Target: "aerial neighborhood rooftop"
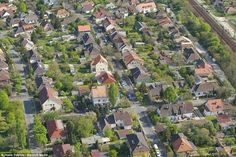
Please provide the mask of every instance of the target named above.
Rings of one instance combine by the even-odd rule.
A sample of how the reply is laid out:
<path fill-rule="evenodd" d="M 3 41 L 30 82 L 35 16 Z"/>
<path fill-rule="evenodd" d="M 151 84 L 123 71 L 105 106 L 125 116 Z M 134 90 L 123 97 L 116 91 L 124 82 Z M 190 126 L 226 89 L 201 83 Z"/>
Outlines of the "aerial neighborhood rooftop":
<path fill-rule="evenodd" d="M 236 141 L 235 136 L 236 128 L 235 69 L 228 69 L 235 58 L 230 58 L 231 52 L 220 39 L 208 23 L 196 14 L 186 1 L 177 0 L 169 2 L 148 0 L 81 0 L 74 1 L 46 0 L 31 0 L 23 1 L 3 0 L 0 5 L 0 155 L 34 154 L 57 157 L 61 156 L 92 157 L 144 157 L 221 156 L 236 156 Z M 233 12 L 233 8 L 226 8 L 227 12 Z M 218 45 L 217 49 L 214 44 Z"/>

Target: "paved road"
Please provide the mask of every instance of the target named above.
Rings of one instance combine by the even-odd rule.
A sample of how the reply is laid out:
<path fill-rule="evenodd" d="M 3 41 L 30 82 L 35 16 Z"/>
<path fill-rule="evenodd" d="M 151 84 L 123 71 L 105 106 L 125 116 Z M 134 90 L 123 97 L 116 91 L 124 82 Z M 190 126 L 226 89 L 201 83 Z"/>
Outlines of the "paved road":
<path fill-rule="evenodd" d="M 35 110 L 34 102 L 33 98 L 28 94 L 26 86 L 25 87 L 26 81 L 26 75 L 24 69 L 24 65 L 21 60 L 20 56 L 19 55 L 16 57 L 12 58 L 15 65 L 16 70 L 19 71 L 22 78 L 22 90 L 26 92 L 24 92 L 20 93 L 20 95 L 12 97 L 11 100 L 18 100 L 23 101 L 24 105 L 25 114 L 25 118 L 27 127 L 27 133 L 29 148 L 30 149 L 32 154 L 40 153 L 41 154 L 42 152 L 38 145 L 37 144 L 34 138 L 33 130 L 34 116 L 34 108 Z M 12 54 L 16 54 L 18 53 L 13 50 L 11 50 L 10 53 Z"/>

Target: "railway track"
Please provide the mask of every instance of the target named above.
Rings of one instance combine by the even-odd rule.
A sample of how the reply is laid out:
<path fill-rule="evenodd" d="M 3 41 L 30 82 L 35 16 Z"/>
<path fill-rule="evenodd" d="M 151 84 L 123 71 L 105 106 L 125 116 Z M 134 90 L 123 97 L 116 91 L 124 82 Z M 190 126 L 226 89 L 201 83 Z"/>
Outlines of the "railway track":
<path fill-rule="evenodd" d="M 189 2 L 191 6 L 193 9 L 193 13 L 197 16 L 199 16 L 203 18 L 212 28 L 220 37 L 222 41 L 228 45 L 232 50 L 232 51 L 236 52 L 236 44 L 234 40 L 225 32 L 224 28 L 219 25 L 209 14 L 207 11 L 194 0 L 189 0 Z"/>

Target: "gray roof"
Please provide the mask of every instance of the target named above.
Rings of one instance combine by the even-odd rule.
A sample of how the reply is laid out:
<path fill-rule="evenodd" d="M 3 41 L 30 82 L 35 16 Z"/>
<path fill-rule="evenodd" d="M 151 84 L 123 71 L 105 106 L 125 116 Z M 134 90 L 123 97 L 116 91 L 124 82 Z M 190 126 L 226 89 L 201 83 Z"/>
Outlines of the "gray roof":
<path fill-rule="evenodd" d="M 149 151 L 149 148 L 146 140 L 141 132 L 135 134 L 131 134 L 127 135 L 127 138 L 128 144 L 130 148 L 132 153 L 136 151 L 138 152 Z"/>

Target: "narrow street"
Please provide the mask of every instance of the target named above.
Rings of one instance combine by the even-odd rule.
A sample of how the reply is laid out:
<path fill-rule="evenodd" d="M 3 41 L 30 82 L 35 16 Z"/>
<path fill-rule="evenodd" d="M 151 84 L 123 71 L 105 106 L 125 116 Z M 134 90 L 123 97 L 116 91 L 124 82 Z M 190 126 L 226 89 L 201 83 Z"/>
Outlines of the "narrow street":
<path fill-rule="evenodd" d="M 38 145 L 37 144 L 34 138 L 33 129 L 34 118 L 34 114 L 35 110 L 33 97 L 29 95 L 28 91 L 27 93 L 26 82 L 26 74 L 24 68 L 25 65 L 24 64 L 21 60 L 20 54 L 13 50 L 10 51 L 11 54 L 14 54 L 15 57 L 12 58 L 13 62 L 15 63 L 15 67 L 17 71 L 21 74 L 22 80 L 22 91 L 19 95 L 15 96 L 12 97 L 11 100 L 18 100 L 23 101 L 25 113 L 25 117 L 27 128 L 27 136 L 29 148 L 30 149 L 32 154 L 41 154 L 42 152 Z M 19 55 L 16 56 L 16 53 L 17 54 Z"/>

